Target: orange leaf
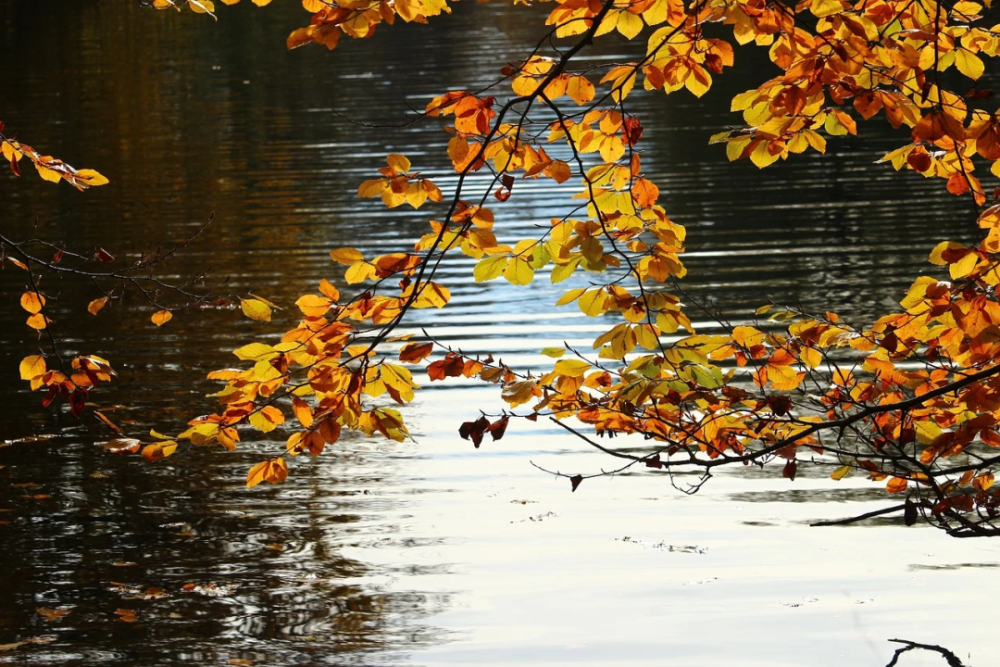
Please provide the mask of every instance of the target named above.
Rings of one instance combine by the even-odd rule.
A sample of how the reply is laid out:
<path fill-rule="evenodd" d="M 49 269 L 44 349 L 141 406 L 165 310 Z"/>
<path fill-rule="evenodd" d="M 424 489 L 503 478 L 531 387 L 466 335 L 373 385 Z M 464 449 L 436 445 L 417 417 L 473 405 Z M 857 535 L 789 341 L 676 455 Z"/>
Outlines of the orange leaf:
<path fill-rule="evenodd" d="M 102 297 L 91 301 L 88 305 L 88 312 L 93 315 L 97 315 L 100 310 L 106 305 L 108 301 L 108 297 Z"/>
<path fill-rule="evenodd" d="M 887 483 L 886 487 L 886 491 L 891 494 L 901 493 L 906 491 L 908 486 L 908 481 L 905 479 L 897 477 L 891 477 Z"/>
<path fill-rule="evenodd" d="M 160 310 L 152 315 L 151 320 L 158 327 L 163 325 L 171 320 L 173 316 L 171 312 L 167 310 Z"/>
<path fill-rule="evenodd" d="M 20 301 L 21 307 L 30 314 L 36 314 L 41 311 L 46 302 L 46 298 L 37 292 L 29 291 L 22 294 Z"/>
<path fill-rule="evenodd" d="M 178 446 L 176 442 L 172 441 L 166 441 L 148 445 L 142 449 L 142 455 L 148 462 L 154 462 L 167 457 L 174 453 Z"/>

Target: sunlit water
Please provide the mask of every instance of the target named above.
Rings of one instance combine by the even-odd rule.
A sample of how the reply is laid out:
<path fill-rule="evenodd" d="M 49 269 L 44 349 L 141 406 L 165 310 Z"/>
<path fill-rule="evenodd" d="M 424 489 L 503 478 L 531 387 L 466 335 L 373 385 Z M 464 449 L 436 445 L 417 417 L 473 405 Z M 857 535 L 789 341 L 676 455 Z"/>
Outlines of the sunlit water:
<path fill-rule="evenodd" d="M 609 464 L 550 424 L 513 424 L 502 441 L 477 450 L 457 436 L 458 423 L 502 406 L 493 388 L 466 382 L 430 383 L 405 413 L 416 441 L 403 444 L 348 438 L 316 460 L 295 459 L 287 485 L 244 489 L 246 467 L 282 445 L 276 440 L 247 442 L 234 453 L 186 449 L 156 465 L 102 451 L 108 432 L 91 418 L 78 422 L 61 409 L 44 410 L 16 377 L 17 361 L 35 347 L 16 304 L 24 274 L 0 272 L 0 439 L 58 433 L 55 439 L 0 449 L 0 644 L 41 636 L 55 641 L 0 653 L 0 661 L 15 664 L 223 664 L 235 658 L 273 665 L 885 665 L 893 636 L 948 646 L 975 665 L 989 665 L 996 648 L 989 625 L 976 622 L 994 601 L 1000 545 L 887 522 L 852 528 L 808 528 L 809 521 L 868 511 L 886 499 L 878 486 L 851 478 L 838 483 L 803 472 L 794 482 L 751 470 L 719 475 L 694 497 L 681 494 L 662 476 L 641 474 L 587 481 L 576 493 L 530 464 L 577 473 Z M 285 52 L 284 36 L 306 16 L 293 1 L 258 10 L 245 1 L 220 19 L 140 10 L 136 3 L 35 0 L 0 5 L 0 118 L 28 144 L 110 176 L 113 185 L 83 194 L 27 177 L 2 177 L 4 231 L 23 238 L 37 216 L 41 234 L 82 250 L 102 246 L 119 258 L 175 243 L 216 212 L 214 225 L 161 274 L 170 279 L 203 271 L 286 306 L 272 326 L 252 323 L 233 310 L 184 313 L 156 330 L 138 298 L 89 316 L 87 285 L 46 285 L 63 349 L 102 353 L 122 372 L 114 387 L 93 396 L 131 433 L 176 432 L 185 419 L 212 410 L 206 371 L 232 364 L 231 349 L 252 338 L 273 336 L 295 319 L 293 300 L 322 277 L 340 280 L 327 251 L 352 244 L 368 254 L 406 248 L 437 212 L 389 210 L 353 195 L 390 152 L 403 152 L 446 191 L 454 185 L 438 121 L 378 131 L 351 124 L 343 116 L 396 125 L 446 88 L 482 86 L 540 34 L 541 15 L 530 9 L 468 3 L 428 26 L 396 26 L 365 42 Z M 635 95 L 634 108 L 645 121 L 644 158 L 671 217 L 689 227 L 686 288 L 738 323 L 770 296 L 864 320 L 893 307 L 936 241 L 970 234 L 971 206 L 916 177 L 869 164 L 903 139 L 877 120 L 856 140 L 830 140 L 828 155 L 803 155 L 760 173 L 748 163 L 730 164 L 707 136 L 740 118 L 728 113 L 728 99 L 768 72 L 758 53 L 743 51 L 741 64 L 699 102 L 687 96 Z M 455 258 L 441 272 L 455 299 L 444 312 L 420 312 L 412 323 L 469 352 L 489 352 L 522 369 L 541 367 L 540 348 L 566 343 L 586 345 L 606 324 L 551 305 L 562 290 L 542 275 L 530 289 L 470 282 L 472 261 Z M 519 239 L 564 210 L 569 188 L 518 182 L 510 205 L 497 207 L 500 239 Z M 610 38 L 592 61 L 624 60 L 632 45 Z M 73 605 L 70 615 L 50 624 L 34 611 Z M 902 665 L 941 664 L 937 657 L 913 652 Z M 137 611 L 137 623 L 117 621 L 119 608 Z"/>

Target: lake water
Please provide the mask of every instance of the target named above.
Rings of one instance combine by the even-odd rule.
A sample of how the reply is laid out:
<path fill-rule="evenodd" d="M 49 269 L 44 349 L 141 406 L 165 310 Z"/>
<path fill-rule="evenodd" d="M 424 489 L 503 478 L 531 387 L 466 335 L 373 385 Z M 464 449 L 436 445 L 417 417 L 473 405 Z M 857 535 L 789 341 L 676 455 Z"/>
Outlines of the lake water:
<path fill-rule="evenodd" d="M 0 440 L 55 433 L 53 440 L 0 447 L 0 644 L 41 636 L 55 641 L 0 653 L 0 664 L 225 664 L 234 658 L 270 665 L 598 665 L 880 666 L 889 661 L 894 637 L 947 646 L 975 666 L 989 665 L 998 647 L 986 620 L 1000 580 L 1000 542 L 952 539 L 935 530 L 886 522 L 843 528 L 809 528 L 810 520 L 850 516 L 886 502 L 880 487 L 852 477 L 839 483 L 802 471 L 794 482 L 748 470 L 719 475 L 694 497 L 678 493 L 663 476 L 639 474 L 588 481 L 577 491 L 531 466 L 590 472 L 608 463 L 550 425 L 513 424 L 504 440 L 477 450 L 457 436 L 458 423 L 502 406 L 494 388 L 465 382 L 434 383 L 405 411 L 415 443 L 347 438 L 314 461 L 297 458 L 286 485 L 244 489 L 244 471 L 279 441 L 245 442 L 236 453 L 186 449 L 155 465 L 102 451 L 108 433 L 91 418 L 77 421 L 62 409 L 43 409 L 17 378 L 17 362 L 35 346 L 16 303 L 24 274 L 0 271 Z M 78 167 L 98 168 L 113 184 L 84 194 L 34 178 L 1 177 L 4 232 L 24 238 L 37 217 L 41 234 L 79 250 L 102 246 L 119 258 L 175 243 L 216 213 L 204 237 L 161 271 L 170 279 L 203 271 L 286 306 L 272 326 L 251 322 L 232 310 L 184 313 L 157 330 L 137 298 L 88 316 L 88 285 L 50 283 L 51 309 L 64 350 L 97 352 L 113 361 L 121 380 L 92 397 L 135 433 L 177 432 L 186 419 L 213 409 L 205 372 L 232 364 L 231 350 L 254 337 L 273 336 L 294 319 L 294 299 L 322 278 L 341 279 L 327 251 L 348 244 L 370 253 L 402 249 L 423 231 L 432 212 L 391 210 L 353 195 L 390 152 L 404 153 L 446 191 L 454 185 L 437 120 L 398 130 L 370 131 L 343 118 L 395 124 L 449 87 L 476 88 L 541 35 L 541 9 L 467 3 L 429 25 L 383 29 L 371 40 L 285 52 L 284 36 L 307 16 L 294 2 L 224 8 L 221 19 L 143 10 L 134 2 L 25 0 L 0 4 L 0 117 L 21 139 Z M 706 138 L 739 117 L 728 113 L 728 99 L 765 76 L 761 53 L 745 49 L 705 98 L 636 94 L 633 108 L 645 122 L 645 159 L 671 218 L 688 226 L 687 288 L 737 323 L 770 297 L 865 320 L 893 307 L 936 242 L 971 235 L 972 206 L 918 177 L 870 164 L 905 139 L 880 119 L 864 126 L 861 139 L 831 140 L 827 155 L 803 155 L 761 172 L 748 163 L 731 164 Z M 551 305 L 565 285 L 472 284 L 472 260 L 454 258 L 442 270 L 454 302 L 442 312 L 420 312 L 411 322 L 468 351 L 491 352 L 519 369 L 541 368 L 543 347 L 591 340 L 604 324 Z M 515 240 L 563 209 L 567 190 L 544 183 L 518 183 L 511 204 L 496 207 L 498 237 Z M 641 46 L 608 37 L 588 58 L 605 63 Z M 944 664 L 936 655 L 910 652 L 900 660 L 905 667 Z M 69 616 L 50 624 L 34 611 L 73 605 Z M 119 608 L 137 612 L 135 623 L 117 622 Z"/>

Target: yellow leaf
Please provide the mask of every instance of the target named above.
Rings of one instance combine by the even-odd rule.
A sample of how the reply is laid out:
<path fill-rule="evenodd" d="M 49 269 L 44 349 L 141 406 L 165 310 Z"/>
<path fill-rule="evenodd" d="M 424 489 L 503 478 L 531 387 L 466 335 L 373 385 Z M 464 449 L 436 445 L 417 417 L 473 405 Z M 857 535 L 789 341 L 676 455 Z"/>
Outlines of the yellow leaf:
<path fill-rule="evenodd" d="M 974 252 L 969 252 L 958 261 L 949 265 L 949 272 L 953 280 L 957 280 L 970 274 L 974 271 L 979 259 L 978 255 Z"/>
<path fill-rule="evenodd" d="M 272 432 L 277 426 L 284 423 L 285 418 L 282 412 L 273 406 L 266 406 L 251 413 L 248 418 L 250 425 L 254 428 L 264 433 Z"/>
<path fill-rule="evenodd" d="M 483 282 L 495 279 L 504 273 L 507 263 L 507 257 L 503 256 L 496 256 L 492 257 L 487 257 L 478 262 L 475 267 L 473 273 L 475 282 Z"/>
<path fill-rule="evenodd" d="M 738 326 L 733 329 L 733 338 L 736 343 L 744 347 L 752 347 L 760 344 L 764 342 L 766 336 L 763 332 L 753 327 L 743 326 Z"/>
<path fill-rule="evenodd" d="M 985 67 L 983 62 L 977 55 L 963 48 L 955 51 L 955 64 L 959 71 L 970 79 L 977 80 L 983 75 Z"/>
<path fill-rule="evenodd" d="M 642 19 L 635 14 L 625 11 L 619 13 L 616 26 L 618 32 L 630 40 L 640 34 L 644 26 Z"/>
<path fill-rule="evenodd" d="M 339 299 L 339 292 L 335 286 L 326 279 L 322 279 L 319 284 L 319 290 L 333 302 L 337 302 Z"/>
<path fill-rule="evenodd" d="M 270 461 L 265 461 L 252 467 L 248 473 L 246 484 L 247 488 L 252 488 L 265 480 L 270 467 Z"/>
<path fill-rule="evenodd" d="M 801 351 L 800 356 L 801 360 L 808 368 L 812 369 L 817 368 L 822 361 L 822 356 L 820 352 L 814 348 L 806 348 Z"/>
<path fill-rule="evenodd" d="M 274 348 L 260 343 L 250 343 L 234 351 L 234 354 L 240 359 L 246 361 L 256 361 L 273 358 L 279 354 Z"/>
<path fill-rule="evenodd" d="M 576 288 L 568 291 L 556 302 L 555 306 L 561 306 L 576 300 L 587 291 L 587 288 Z"/>
<path fill-rule="evenodd" d="M 307 402 L 297 397 L 293 397 L 292 401 L 293 413 L 297 419 L 304 428 L 308 428 L 313 425 L 314 418 L 312 409 Z"/>
<path fill-rule="evenodd" d="M 59 172 L 45 167 L 39 163 L 35 163 L 36 169 L 40 177 L 44 180 L 57 183 L 61 180 L 61 176 Z"/>
<path fill-rule="evenodd" d="M 321 317 L 329 310 L 331 303 L 328 298 L 316 295 L 304 295 L 295 302 L 306 317 Z"/>
<path fill-rule="evenodd" d="M 365 181 L 358 187 L 358 196 L 362 198 L 368 198 L 379 197 L 387 186 L 389 182 L 385 179 L 378 179 Z"/>
<path fill-rule="evenodd" d="M 34 355 L 23 358 L 19 366 L 20 376 L 22 380 L 30 381 L 36 377 L 43 375 L 47 369 L 45 359 L 40 355 Z"/>
<path fill-rule="evenodd" d="M 841 0 L 813 0 L 809 10 L 816 16 L 821 18 L 842 12 L 846 7 L 845 3 Z"/>
<path fill-rule="evenodd" d="M 503 272 L 504 277 L 511 283 L 515 285 L 527 285 L 531 283 L 535 272 L 528 262 L 512 256 Z"/>
<path fill-rule="evenodd" d="M 942 431 L 940 427 L 933 421 L 919 421 L 915 423 L 915 428 L 917 439 L 923 444 L 931 444 L 941 435 Z"/>
<path fill-rule="evenodd" d="M 392 153 L 387 158 L 387 164 L 398 172 L 402 172 L 404 173 L 409 172 L 411 165 L 410 161 L 403 155 Z"/>
<path fill-rule="evenodd" d="M 244 314 L 249 318 L 255 321 L 271 321 L 271 310 L 269 306 L 261 301 L 256 299 L 241 299 L 241 307 Z"/>
<path fill-rule="evenodd" d="M 171 320 L 173 316 L 171 312 L 167 310 L 160 310 L 152 315 L 151 320 L 158 327 L 163 325 Z"/>
<path fill-rule="evenodd" d="M 8 142 L 4 141 L 2 144 L 2 154 L 9 162 L 16 162 L 20 160 L 23 155 L 20 151 L 16 149 Z"/>
<path fill-rule="evenodd" d="M 355 264 L 357 262 L 363 261 L 363 256 L 356 248 L 346 247 L 331 251 L 330 256 L 336 262 L 347 265 Z"/>
<path fill-rule="evenodd" d="M 837 468 L 831 475 L 831 479 L 837 480 L 841 480 L 851 472 L 851 467 L 846 465 Z"/>
<path fill-rule="evenodd" d="M 165 441 L 148 445 L 142 449 L 142 455 L 147 461 L 152 462 L 168 457 L 176 451 L 178 444 L 173 441 Z"/>
<path fill-rule="evenodd" d="M 207 13 L 212 14 L 215 10 L 214 3 L 210 0 L 188 0 L 188 5 L 194 13 Z"/>
<path fill-rule="evenodd" d="M 349 284 L 354 284 L 362 282 L 377 275 L 375 269 L 371 264 L 363 262 L 358 262 L 350 267 L 345 273 L 345 278 Z"/>
<path fill-rule="evenodd" d="M 581 360 L 573 359 L 566 359 L 556 362 L 554 368 L 554 372 L 560 375 L 564 375 L 570 377 L 579 377 L 592 368 L 591 364 Z"/>
<path fill-rule="evenodd" d="M 280 457 L 271 461 L 266 461 L 252 467 L 248 473 L 246 482 L 247 488 L 251 488 L 259 484 L 264 481 L 274 484 L 284 481 L 287 477 L 287 464 Z"/>
<path fill-rule="evenodd" d="M 76 172 L 75 177 L 79 180 L 85 181 L 88 186 L 94 187 L 110 183 L 109 180 L 97 171 L 90 169 L 81 169 Z"/>
<path fill-rule="evenodd" d="M 567 350 L 564 348 L 557 348 L 549 347 L 541 350 L 540 354 L 553 358 L 557 358 L 563 356 Z"/>
<path fill-rule="evenodd" d="M 579 299 L 578 304 L 580 311 L 589 316 L 594 317 L 603 314 L 606 310 L 605 303 L 607 298 L 601 289 L 586 291 Z"/>
<path fill-rule="evenodd" d="M 930 254 L 929 259 L 930 263 L 942 266 L 950 262 L 942 256 L 948 251 L 954 251 L 967 250 L 966 246 L 955 242 L 946 241 L 940 243 L 934 247 Z"/>
<path fill-rule="evenodd" d="M 583 105 L 592 100 L 595 94 L 595 87 L 590 81 L 583 76 L 572 76 L 569 81 L 567 87 L 567 93 L 571 99 L 579 105 Z"/>
<path fill-rule="evenodd" d="M 974 478 L 972 483 L 975 488 L 980 491 L 986 491 L 991 488 L 994 482 L 994 474 L 989 471 Z"/>

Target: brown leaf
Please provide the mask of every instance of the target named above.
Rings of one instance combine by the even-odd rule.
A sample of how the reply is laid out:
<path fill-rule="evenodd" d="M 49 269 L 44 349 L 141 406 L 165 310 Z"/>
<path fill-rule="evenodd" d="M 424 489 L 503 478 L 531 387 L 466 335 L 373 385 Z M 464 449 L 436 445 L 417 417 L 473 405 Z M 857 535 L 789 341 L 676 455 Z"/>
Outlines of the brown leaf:
<path fill-rule="evenodd" d="M 116 425 L 107 417 L 99 411 L 95 410 L 94 413 L 97 418 L 111 429 L 118 435 L 122 435 L 122 430 Z"/>
<path fill-rule="evenodd" d="M 479 448 L 485 431 L 490 425 L 489 420 L 485 417 L 481 417 L 473 422 L 465 422 L 460 426 L 459 433 L 462 438 L 467 440 L 471 439 L 475 447 Z"/>
<path fill-rule="evenodd" d="M 104 449 L 111 453 L 121 454 L 124 453 L 134 453 L 138 452 L 142 444 L 140 440 L 129 438 L 116 438 L 104 444 Z"/>
<path fill-rule="evenodd" d="M 120 608 L 114 612 L 118 617 L 116 620 L 127 623 L 135 623 L 138 619 L 136 610 Z"/>
<path fill-rule="evenodd" d="M 72 612 L 70 608 L 37 608 L 36 612 L 44 618 L 48 622 L 56 622 Z"/>
<path fill-rule="evenodd" d="M 497 441 L 501 439 L 505 433 L 510 418 L 506 416 L 495 422 L 488 427 L 488 430 L 492 436 L 493 440 Z"/>
<path fill-rule="evenodd" d="M 418 363 L 430 355 L 433 349 L 433 343 L 409 343 L 403 346 L 399 354 L 399 360 L 405 363 Z"/>
<path fill-rule="evenodd" d="M 905 501 L 904 512 L 904 521 L 905 525 L 910 526 L 914 525 L 917 522 L 918 514 L 916 505 L 908 499 Z"/>

